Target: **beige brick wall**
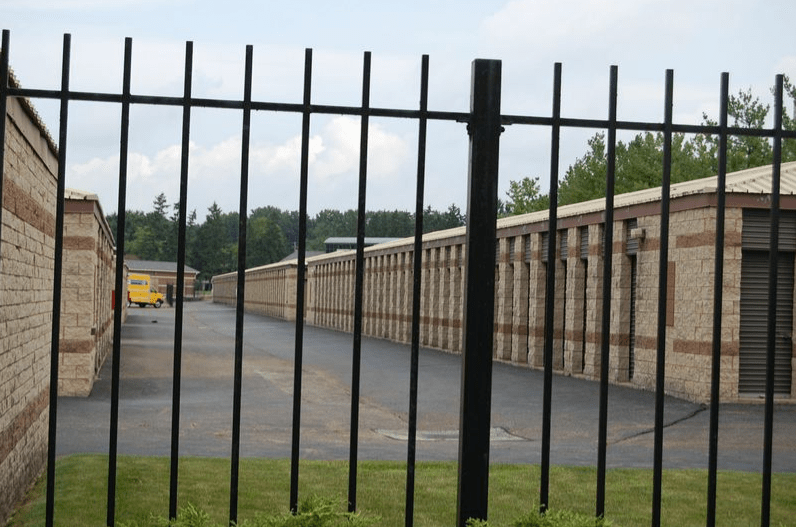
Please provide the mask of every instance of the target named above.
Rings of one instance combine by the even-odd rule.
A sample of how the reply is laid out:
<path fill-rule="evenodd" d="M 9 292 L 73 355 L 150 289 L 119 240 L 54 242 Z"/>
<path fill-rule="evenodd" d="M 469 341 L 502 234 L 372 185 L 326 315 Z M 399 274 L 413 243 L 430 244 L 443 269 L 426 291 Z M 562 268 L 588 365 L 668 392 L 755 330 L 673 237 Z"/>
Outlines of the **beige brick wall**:
<path fill-rule="evenodd" d="M 531 255 L 529 265 L 529 282 L 528 297 L 529 305 L 528 318 L 529 322 L 528 337 L 528 365 L 535 368 L 541 368 L 544 363 L 544 325 L 546 274 L 546 264 L 542 263 L 542 236 L 540 232 L 530 234 L 531 246 Z"/>
<path fill-rule="evenodd" d="M 528 350 L 528 327 L 529 323 L 528 312 L 529 263 L 525 261 L 525 254 L 526 246 L 530 244 L 530 235 L 515 236 L 514 253 L 509 255 L 513 266 L 512 303 L 511 334 L 511 350 L 509 360 L 514 363 L 523 364 L 527 362 Z"/>
<path fill-rule="evenodd" d="M 113 240 L 97 200 L 67 200 L 65 205 L 61 316 L 59 355 L 59 394 L 67 396 L 89 396 L 99 370 L 112 349 L 113 327 L 112 292 L 115 286 L 115 268 Z"/>
<path fill-rule="evenodd" d="M 602 249 L 602 245 L 604 226 L 599 224 L 588 225 L 589 240 L 586 276 L 587 283 L 586 292 L 586 339 L 584 357 L 583 375 L 589 378 L 600 378 L 602 360 L 601 347 L 602 342 L 603 270 L 605 264 Z"/>
<path fill-rule="evenodd" d="M 568 244 L 566 302 L 567 308 L 566 313 L 564 349 L 564 371 L 569 374 L 581 374 L 584 368 L 585 334 L 584 330 L 586 270 L 587 264 L 580 256 L 581 236 L 580 228 L 571 228 L 567 230 Z"/>
<path fill-rule="evenodd" d="M 18 100 L 9 98 L 6 118 L 5 156 L 2 207 L 2 239 L 0 243 L 0 524 L 4 524 L 14 507 L 44 468 L 46 460 L 52 309 L 52 288 L 57 159 L 47 137 Z"/>
<path fill-rule="evenodd" d="M 296 266 L 294 262 L 292 265 L 263 267 L 247 271 L 247 279 L 245 287 L 245 309 L 249 312 L 291 320 L 295 320 L 296 272 Z M 213 277 L 213 298 L 214 302 L 235 306 L 236 302 L 237 281 L 236 272 L 220 276 Z M 307 297 L 312 293 L 306 293 Z"/>
<path fill-rule="evenodd" d="M 682 211 L 671 216 L 670 224 L 666 332 L 666 390 L 669 394 L 689 399 L 704 401 L 709 400 L 710 388 L 713 321 L 713 296 L 716 210 L 710 207 Z M 639 218 L 639 227 L 644 227 L 647 235 L 640 245 L 636 343 L 636 372 L 633 383 L 648 389 L 654 389 L 657 351 L 657 320 L 659 253 L 660 239 L 656 234 L 659 229 L 659 217 Z M 729 209 L 725 218 L 725 249 L 722 321 L 722 377 L 720 388 L 722 399 L 732 399 L 738 396 L 738 360 L 740 329 L 741 217 L 742 209 Z"/>

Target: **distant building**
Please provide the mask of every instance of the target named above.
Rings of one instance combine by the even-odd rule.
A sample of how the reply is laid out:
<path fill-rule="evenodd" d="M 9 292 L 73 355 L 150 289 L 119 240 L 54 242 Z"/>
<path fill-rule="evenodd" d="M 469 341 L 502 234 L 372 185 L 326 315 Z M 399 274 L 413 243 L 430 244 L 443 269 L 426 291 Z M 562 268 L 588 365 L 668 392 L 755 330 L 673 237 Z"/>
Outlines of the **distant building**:
<path fill-rule="evenodd" d="M 334 252 L 340 250 L 349 250 L 356 249 L 357 245 L 357 237 L 331 237 L 326 239 L 324 243 L 326 248 L 325 252 L 328 253 Z M 384 243 L 395 241 L 401 238 L 373 237 L 366 237 L 364 240 L 364 246 L 367 247 Z"/>
<path fill-rule="evenodd" d="M 152 282 L 164 296 L 167 294 L 168 284 L 176 287 L 177 281 L 177 262 L 169 262 L 129 259 L 125 259 L 129 269 L 129 273 L 144 274 L 148 274 L 152 278 Z M 184 268 L 184 298 L 193 298 L 195 294 L 195 285 L 198 271 L 186 265 Z"/>

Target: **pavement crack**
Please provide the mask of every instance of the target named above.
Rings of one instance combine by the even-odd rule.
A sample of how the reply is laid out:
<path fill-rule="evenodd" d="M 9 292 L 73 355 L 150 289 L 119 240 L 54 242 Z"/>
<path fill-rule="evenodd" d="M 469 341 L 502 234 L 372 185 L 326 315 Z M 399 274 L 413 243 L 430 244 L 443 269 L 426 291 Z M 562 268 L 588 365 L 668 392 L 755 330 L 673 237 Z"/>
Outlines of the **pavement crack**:
<path fill-rule="evenodd" d="M 705 405 L 701 405 L 690 413 L 675 420 L 668 423 L 664 423 L 663 428 L 664 429 L 668 428 L 683 422 L 689 420 L 703 412 L 709 408 Z M 649 434 L 654 433 L 655 427 L 646 429 L 640 431 L 620 438 L 615 441 L 608 443 L 614 445 Z"/>

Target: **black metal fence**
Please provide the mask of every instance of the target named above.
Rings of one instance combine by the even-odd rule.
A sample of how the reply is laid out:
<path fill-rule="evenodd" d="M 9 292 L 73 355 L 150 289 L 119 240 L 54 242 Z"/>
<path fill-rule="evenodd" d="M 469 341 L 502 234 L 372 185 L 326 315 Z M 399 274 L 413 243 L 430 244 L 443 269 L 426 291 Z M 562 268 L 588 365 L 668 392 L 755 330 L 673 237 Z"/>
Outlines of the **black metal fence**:
<path fill-rule="evenodd" d="M 361 124 L 359 173 L 349 478 L 348 509 L 356 510 L 359 390 L 363 301 L 364 249 L 369 119 L 375 117 L 417 120 L 418 129 L 416 211 L 405 523 L 413 526 L 416 444 L 421 262 L 427 122 L 433 120 L 466 123 L 470 141 L 465 298 L 457 525 L 463 526 L 468 518 L 487 518 L 494 281 L 499 139 L 504 126 L 530 125 L 548 127 L 551 133 L 548 261 L 555 259 L 560 130 L 565 127 L 607 130 L 607 156 L 605 225 L 612 225 L 617 135 L 618 130 L 662 132 L 664 138 L 658 299 L 657 364 L 652 515 L 652 526 L 660 526 L 664 399 L 669 197 L 673 133 L 710 134 L 719 138 L 716 241 L 707 524 L 715 525 L 718 437 L 726 156 L 728 136 L 758 136 L 773 140 L 773 163 L 769 265 L 768 337 L 761 525 L 770 523 L 776 292 L 781 146 L 783 138 L 796 138 L 796 132 L 783 130 L 783 76 L 776 77 L 774 125 L 770 130 L 728 127 L 728 73 L 721 76 L 719 125 L 712 126 L 681 125 L 673 122 L 673 71 L 666 71 L 663 122 L 629 122 L 617 120 L 618 68 L 611 67 L 606 120 L 561 118 L 561 64 L 555 64 L 552 108 L 549 116 L 501 115 L 501 62 L 493 60 L 475 60 L 472 65 L 471 104 L 470 112 L 442 112 L 428 110 L 428 57 L 423 55 L 419 107 L 413 110 L 370 107 L 371 54 L 364 54 L 360 107 L 314 105 L 311 100 L 312 50 L 305 51 L 303 102 L 292 104 L 252 101 L 252 46 L 247 46 L 243 100 L 202 99 L 192 97 L 193 44 L 185 44 L 184 94 L 180 98 L 131 94 L 132 39 L 125 42 L 122 94 L 70 91 L 70 35 L 64 35 L 61 90 L 22 89 L 9 87 L 10 33 L 2 33 L 2 61 L 0 65 L 0 113 L 5 114 L 8 96 L 60 100 L 57 199 L 50 386 L 46 524 L 53 525 L 54 505 L 56 426 L 58 414 L 58 370 L 65 175 L 69 102 L 80 100 L 121 104 L 117 248 L 115 290 L 123 290 L 129 117 L 131 105 L 157 105 L 179 107 L 183 110 L 179 213 L 177 292 L 184 290 L 189 145 L 192 108 L 216 108 L 242 112 L 238 268 L 230 503 L 229 522 L 237 521 L 243 343 L 243 313 L 248 197 L 250 122 L 253 110 L 302 114 L 298 267 L 295 338 L 293 429 L 289 508 L 295 512 L 298 501 L 305 265 L 310 121 L 313 114 L 357 115 Z M 613 231 L 605 229 L 603 270 L 600 395 L 595 516 L 605 512 L 608 382 Z M 115 523 L 122 297 L 115 295 L 107 509 L 107 526 Z M 542 511 L 549 499 L 554 294 L 547 294 L 545 308 L 543 419 L 540 496 Z M 177 295 L 175 317 L 169 517 L 177 517 L 183 298 Z M 548 292 L 555 288 L 554 266 L 548 266 L 546 286 Z M 0 177 L 4 166 L 4 145 L 0 147 Z M 5 119 L 0 120 L 0 136 L 5 136 Z"/>

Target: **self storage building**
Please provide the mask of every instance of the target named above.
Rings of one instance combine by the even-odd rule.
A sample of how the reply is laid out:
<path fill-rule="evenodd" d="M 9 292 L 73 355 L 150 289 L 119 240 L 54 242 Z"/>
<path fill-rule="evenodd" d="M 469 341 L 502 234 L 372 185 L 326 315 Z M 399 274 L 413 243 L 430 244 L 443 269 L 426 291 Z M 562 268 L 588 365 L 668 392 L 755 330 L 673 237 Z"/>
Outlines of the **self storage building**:
<path fill-rule="evenodd" d="M 529 284 L 528 361 L 534 367 L 542 366 L 544 288 L 546 265 L 556 265 L 554 366 L 564 373 L 599 378 L 600 361 L 604 212 L 605 199 L 559 207 L 556 258 L 553 263 L 547 261 L 547 212 L 499 220 L 500 253 L 498 259 L 496 354 L 501 358 L 522 360 L 522 350 L 513 350 L 513 341 L 498 333 L 515 332 L 517 319 L 513 315 L 514 306 L 523 304 L 522 296 L 509 307 L 507 289 L 524 288 L 523 279 L 527 272 Z M 721 345 L 721 400 L 756 398 L 764 392 L 767 333 L 769 231 L 772 168 L 767 166 L 734 173 L 727 176 Z M 672 185 L 669 224 L 668 286 L 666 308 L 666 393 L 697 401 L 709 401 L 711 375 L 716 227 L 717 177 Z M 657 345 L 661 191 L 660 187 L 615 196 L 611 290 L 610 381 L 652 390 L 655 386 Z M 794 356 L 792 335 L 794 310 L 794 254 L 796 250 L 796 162 L 781 166 L 781 208 L 777 302 L 775 393 L 780 397 L 794 398 Z M 519 271 L 521 280 L 511 279 Z"/>
<path fill-rule="evenodd" d="M 605 216 L 605 199 L 559 207 L 554 262 L 548 261 L 548 211 L 498 219 L 497 226 L 494 355 L 499 360 L 541 369 L 543 363 L 546 280 L 547 265 L 555 266 L 553 368 L 561 374 L 597 379 L 600 373 Z M 772 168 L 767 166 L 734 173 L 727 176 L 721 345 L 721 399 L 727 401 L 756 398 L 764 392 L 768 299 L 767 280 Z M 695 401 L 709 401 L 712 351 L 717 194 L 717 177 L 672 185 L 669 221 L 665 353 L 666 363 L 665 390 L 668 394 Z M 656 385 L 661 192 L 660 187 L 615 196 L 612 256 L 609 381 L 652 391 Z M 423 239 L 420 344 L 454 352 L 461 352 L 463 273 L 465 229 L 460 228 L 426 234 Z M 413 238 L 365 248 L 363 334 L 410 343 Z M 793 338 L 794 296 L 794 255 L 796 251 L 796 162 L 781 167 L 781 211 L 777 305 L 775 391 L 778 397 L 795 398 Z M 340 251 L 307 259 L 305 312 L 307 323 L 347 331 L 353 329 L 355 251 Z M 295 318 L 296 260 L 247 270 L 246 309 L 289 319 Z M 234 305 L 236 286 L 235 272 L 214 277 L 214 300 Z"/>

